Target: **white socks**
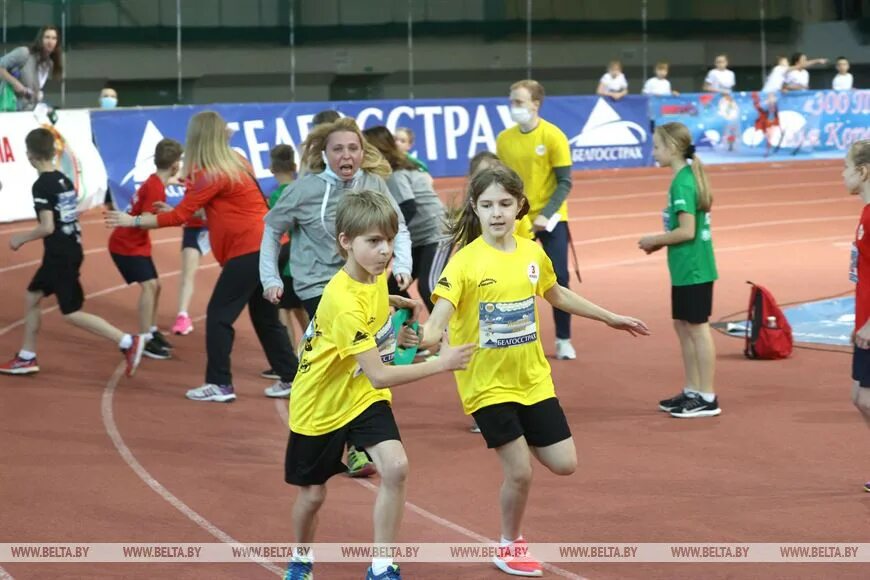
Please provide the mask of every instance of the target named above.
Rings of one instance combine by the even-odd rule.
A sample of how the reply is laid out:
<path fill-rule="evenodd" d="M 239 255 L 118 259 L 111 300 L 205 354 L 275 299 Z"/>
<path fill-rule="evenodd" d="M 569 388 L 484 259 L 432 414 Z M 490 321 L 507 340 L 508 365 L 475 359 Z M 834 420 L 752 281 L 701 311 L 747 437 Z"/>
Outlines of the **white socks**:
<path fill-rule="evenodd" d="M 20 359 L 27 360 L 32 360 L 36 358 L 36 354 L 37 353 L 21 349 L 23 350 L 19 350 L 18 356 Z"/>
<path fill-rule="evenodd" d="M 133 337 L 129 334 L 124 334 L 122 338 L 119 342 L 119 347 L 123 350 L 129 349 L 133 343 Z"/>
<path fill-rule="evenodd" d="M 373 558 L 372 563 L 372 571 L 374 575 L 378 575 L 382 574 L 388 570 L 389 566 L 393 565 L 393 560 L 390 558 Z"/>
<path fill-rule="evenodd" d="M 701 392 L 697 390 L 692 387 L 684 387 L 683 391 L 687 396 L 692 397 L 701 397 L 704 401 L 708 403 L 712 403 L 715 399 L 715 393 L 707 393 Z"/>

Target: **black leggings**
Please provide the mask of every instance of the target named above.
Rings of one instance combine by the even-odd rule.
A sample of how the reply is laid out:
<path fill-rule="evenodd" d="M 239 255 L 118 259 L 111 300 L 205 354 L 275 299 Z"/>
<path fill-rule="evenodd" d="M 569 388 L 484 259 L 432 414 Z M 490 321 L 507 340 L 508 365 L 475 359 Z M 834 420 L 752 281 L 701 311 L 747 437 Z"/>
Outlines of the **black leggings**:
<path fill-rule="evenodd" d="M 418 292 L 430 313 L 435 306 L 431 300 L 431 295 L 450 256 L 451 250 L 450 241 L 445 241 L 413 247 L 412 252 L 413 267 L 412 272 L 412 278 L 418 280 Z M 391 295 L 398 295 L 409 297 L 408 291 L 400 291 L 394 276 L 389 276 L 388 281 L 388 288 Z"/>
<path fill-rule="evenodd" d="M 222 385 L 232 384 L 231 364 L 230 360 L 234 339 L 234 323 L 247 304 L 251 321 L 269 363 L 284 382 L 293 382 L 299 362 L 290 346 L 286 330 L 279 318 L 277 307 L 263 298 L 263 289 L 259 281 L 259 251 L 230 259 L 224 266 L 215 286 L 207 308 L 206 337 L 207 365 L 205 379 L 207 383 Z"/>

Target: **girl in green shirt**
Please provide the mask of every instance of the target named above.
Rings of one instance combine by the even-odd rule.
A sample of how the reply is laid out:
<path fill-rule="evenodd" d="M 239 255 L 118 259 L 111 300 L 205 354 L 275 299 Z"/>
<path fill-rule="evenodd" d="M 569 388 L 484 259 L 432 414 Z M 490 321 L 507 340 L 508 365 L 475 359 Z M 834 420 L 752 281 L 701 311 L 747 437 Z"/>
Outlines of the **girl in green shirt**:
<path fill-rule="evenodd" d="M 660 166 L 669 166 L 675 174 L 669 191 L 668 205 L 663 214 L 665 233 L 642 237 L 637 245 L 648 254 L 668 246 L 668 263 L 672 286 L 672 316 L 681 347 L 686 382 L 683 391 L 671 398 L 660 401 L 659 408 L 677 418 L 712 417 L 722 413 L 714 391 L 715 349 L 709 322 L 712 307 L 713 283 L 718 277 L 710 228 L 710 211 L 713 199 L 703 166 L 695 151 L 689 130 L 682 123 L 669 123 L 656 127 L 653 142 L 653 156 Z"/>

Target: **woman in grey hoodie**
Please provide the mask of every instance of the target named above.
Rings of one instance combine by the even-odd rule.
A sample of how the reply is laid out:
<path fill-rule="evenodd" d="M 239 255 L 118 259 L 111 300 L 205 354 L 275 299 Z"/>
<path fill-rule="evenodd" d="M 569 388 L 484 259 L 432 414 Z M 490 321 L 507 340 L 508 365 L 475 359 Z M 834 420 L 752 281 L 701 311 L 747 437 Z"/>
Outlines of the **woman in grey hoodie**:
<path fill-rule="evenodd" d="M 17 110 L 31 110 L 44 99 L 42 89 L 49 78 L 61 76 L 63 65 L 62 50 L 60 44 L 60 32 L 56 26 L 48 25 L 40 29 L 32 45 L 19 47 L 0 58 L 0 95 L 9 84 L 17 96 Z"/>
<path fill-rule="evenodd" d="M 336 247 L 335 216 L 337 205 L 347 191 L 373 190 L 383 193 L 391 202 L 399 216 L 399 231 L 395 239 L 393 271 L 402 290 L 410 284 L 412 265 L 410 236 L 403 217 L 384 180 L 390 173 L 389 165 L 375 148 L 368 144 L 352 118 L 342 118 L 334 122 L 318 126 L 309 135 L 303 146 L 302 162 L 310 172 L 288 186 L 265 218 L 266 226 L 261 245 L 260 276 L 266 298 L 276 303 L 283 293 L 283 287 L 277 265 L 281 237 L 288 232 L 290 236 L 290 267 L 294 274 L 294 288 L 310 317 L 314 316 L 325 286 L 345 263 Z"/>
<path fill-rule="evenodd" d="M 399 230 L 394 243 L 393 273 L 403 290 L 411 283 L 411 239 L 399 206 L 390 194 L 384 179 L 390 172 L 389 165 L 375 148 L 367 143 L 353 118 L 341 118 L 334 122 L 318 126 L 311 132 L 303 145 L 302 163 L 310 172 L 288 186 L 266 216 L 260 256 L 260 277 L 266 299 L 277 304 L 284 291 L 277 264 L 281 239 L 285 233 L 290 233 L 290 266 L 295 290 L 309 316 L 313 320 L 326 284 L 343 266 L 345 261 L 338 252 L 336 241 L 335 218 L 337 205 L 347 191 L 371 190 L 382 193 L 393 205 L 399 220 Z M 347 461 L 350 477 L 367 477 L 375 472 L 374 465 L 364 452 L 349 446 Z"/>

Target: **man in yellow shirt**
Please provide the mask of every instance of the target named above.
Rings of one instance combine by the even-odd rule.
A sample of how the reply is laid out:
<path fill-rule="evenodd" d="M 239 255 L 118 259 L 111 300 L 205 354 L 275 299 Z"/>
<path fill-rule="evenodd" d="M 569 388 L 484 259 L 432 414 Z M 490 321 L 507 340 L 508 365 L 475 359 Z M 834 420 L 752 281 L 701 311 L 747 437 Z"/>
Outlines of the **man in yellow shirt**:
<path fill-rule="evenodd" d="M 511 119 L 518 124 L 501 132 L 496 140 L 497 154 L 504 164 L 517 172 L 523 181 L 525 193 L 529 200 L 530 208 L 528 219 L 532 226 L 532 236 L 540 241 L 555 270 L 558 284 L 569 287 L 568 252 L 569 237 L 566 199 L 572 187 L 571 173 L 572 165 L 570 147 L 567 138 L 559 128 L 538 115 L 545 94 L 541 84 L 533 80 L 522 80 L 513 84 L 510 91 Z M 554 317 L 556 328 L 556 355 L 558 359 L 574 360 L 577 356 L 571 342 L 571 315 L 554 307 Z"/>

